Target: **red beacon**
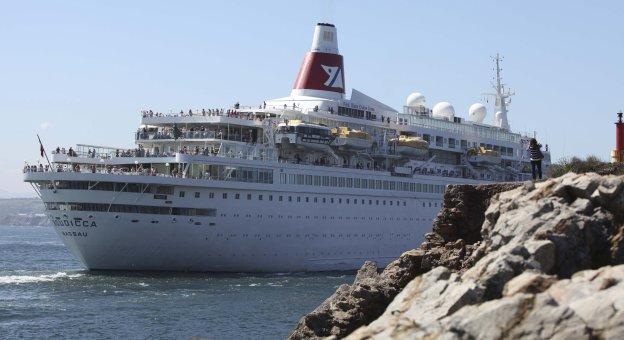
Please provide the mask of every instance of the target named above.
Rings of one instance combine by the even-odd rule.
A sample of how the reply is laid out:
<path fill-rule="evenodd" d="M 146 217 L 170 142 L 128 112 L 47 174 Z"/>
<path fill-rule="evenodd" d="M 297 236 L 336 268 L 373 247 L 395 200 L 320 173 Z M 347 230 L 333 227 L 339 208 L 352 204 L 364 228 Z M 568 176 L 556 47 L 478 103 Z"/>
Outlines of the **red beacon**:
<path fill-rule="evenodd" d="M 616 148 L 612 151 L 611 156 L 612 162 L 616 163 L 617 162 L 624 162 L 624 123 L 622 119 L 623 118 L 623 114 L 621 111 L 617 113 L 618 117 L 618 121 L 615 123 L 616 127 Z"/>

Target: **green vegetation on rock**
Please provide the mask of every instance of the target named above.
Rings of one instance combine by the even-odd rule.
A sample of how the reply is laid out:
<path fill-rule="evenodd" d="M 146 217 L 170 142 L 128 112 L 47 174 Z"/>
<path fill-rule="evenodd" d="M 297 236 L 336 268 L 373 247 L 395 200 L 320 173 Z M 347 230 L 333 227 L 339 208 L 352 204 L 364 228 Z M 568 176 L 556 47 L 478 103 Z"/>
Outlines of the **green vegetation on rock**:
<path fill-rule="evenodd" d="M 590 155 L 585 158 L 584 160 L 578 157 L 564 158 L 551 165 L 549 169 L 549 176 L 555 178 L 571 172 L 576 173 L 585 173 L 594 172 L 603 175 L 624 175 L 624 164 L 620 163 L 611 163 L 603 161 L 596 156 Z"/>

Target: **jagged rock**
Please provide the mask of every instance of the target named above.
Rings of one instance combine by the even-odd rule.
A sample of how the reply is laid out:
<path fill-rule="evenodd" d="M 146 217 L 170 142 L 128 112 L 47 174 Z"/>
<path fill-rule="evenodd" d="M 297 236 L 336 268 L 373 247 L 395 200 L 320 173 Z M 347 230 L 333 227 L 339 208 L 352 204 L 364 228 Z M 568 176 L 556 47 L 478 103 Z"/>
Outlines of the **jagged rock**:
<path fill-rule="evenodd" d="M 531 240 L 526 242 L 525 247 L 534 260 L 539 263 L 541 271 L 545 273 L 550 273 L 552 270 L 555 264 L 556 249 L 555 245 L 552 241 L 548 240 L 541 240 Z"/>
<path fill-rule="evenodd" d="M 482 185 L 452 185 L 447 187 L 444 198 L 444 207 L 438 215 L 435 223 L 433 227 L 433 233 L 441 236 L 443 242 L 450 242 L 461 239 L 470 244 L 474 243 L 480 239 L 480 234 L 481 226 L 484 220 L 483 211 L 488 207 L 490 198 L 498 193 L 510 190 L 520 185 L 517 183 L 500 183 L 502 184 Z"/>
<path fill-rule="evenodd" d="M 611 339 L 622 339 L 624 335 L 624 265 L 613 267 L 609 266 L 596 270 L 578 272 L 570 279 L 558 281 L 543 292 L 535 293 L 518 293 L 496 300 L 489 301 L 477 306 L 469 306 L 452 315 L 428 324 L 394 329 L 392 333 L 383 334 L 401 338 L 420 338 L 477 339 L 523 338 L 594 339 L 598 338 Z"/>
<path fill-rule="evenodd" d="M 479 231 L 484 219 L 483 211 L 488 207 L 491 198 L 498 193 L 518 187 L 520 183 L 505 183 L 489 185 L 454 185 L 448 187 L 444 197 L 445 204 L 434 222 L 431 233 L 426 235 L 426 241 L 417 249 L 406 252 L 386 267 L 380 275 L 373 275 L 373 263 L 366 263 L 359 272 L 353 285 L 342 285 L 335 293 L 309 314 L 301 318 L 296 328 L 290 335 L 290 339 L 314 338 L 332 336 L 343 337 L 358 328 L 371 322 L 381 315 L 395 296 L 413 279 L 435 267 L 444 266 L 456 271 L 467 268 L 465 261 L 469 260 L 474 248 L 473 244 L 481 238 Z M 450 311 L 458 306 L 449 306 Z"/>
<path fill-rule="evenodd" d="M 505 286 L 503 290 L 503 296 L 509 296 L 520 293 L 527 293 L 536 294 L 544 291 L 557 281 L 556 276 L 542 274 L 535 271 L 525 271 L 525 272 L 511 279 Z"/>
<path fill-rule="evenodd" d="M 621 338 L 624 333 L 624 266 L 604 267 L 622 263 L 622 206 L 612 202 L 624 202 L 622 178 L 604 177 L 594 174 L 579 175 L 570 174 L 536 184 L 530 183 L 495 196 L 483 214 L 485 218 L 480 230 L 481 240 L 476 243 L 469 259 L 463 263 L 472 267 L 451 273 L 447 268 L 437 268 L 414 279 L 393 301 L 381 316 L 370 324 L 352 333 L 348 338 L 480 338 L 491 339 L 505 337 L 547 338 L 558 337 L 590 338 L 594 337 Z M 584 269 L 599 269 L 575 274 Z"/>

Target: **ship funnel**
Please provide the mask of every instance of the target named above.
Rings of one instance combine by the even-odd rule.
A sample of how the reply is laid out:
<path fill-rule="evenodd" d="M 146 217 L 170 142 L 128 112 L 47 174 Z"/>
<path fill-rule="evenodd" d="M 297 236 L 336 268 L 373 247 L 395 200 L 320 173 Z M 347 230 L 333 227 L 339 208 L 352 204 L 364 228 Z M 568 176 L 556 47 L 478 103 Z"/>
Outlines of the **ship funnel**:
<path fill-rule="evenodd" d="M 343 58 L 338 52 L 337 31 L 333 24 L 323 23 L 318 23 L 315 28 L 314 35 L 310 51 L 305 56 L 292 90 L 291 96 L 309 96 L 330 99 L 344 99 L 345 89 Z"/>

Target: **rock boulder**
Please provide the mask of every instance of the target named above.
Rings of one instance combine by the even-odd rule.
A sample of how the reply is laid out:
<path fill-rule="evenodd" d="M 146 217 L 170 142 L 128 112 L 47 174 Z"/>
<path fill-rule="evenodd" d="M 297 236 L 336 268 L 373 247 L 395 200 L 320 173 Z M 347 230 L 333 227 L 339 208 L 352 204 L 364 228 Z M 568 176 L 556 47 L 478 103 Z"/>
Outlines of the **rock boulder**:
<path fill-rule="evenodd" d="M 358 274 L 354 284 L 343 286 L 314 311 L 301 319 L 290 338 L 347 337 L 352 339 L 371 338 L 447 338 L 451 339 L 548 338 L 624 338 L 624 187 L 623 178 L 591 174 L 570 174 L 538 183 L 502 184 L 483 186 L 450 186 L 445 193 L 445 203 L 424 243 L 417 249 L 405 253 L 379 274 L 373 263 L 366 263 Z"/>

